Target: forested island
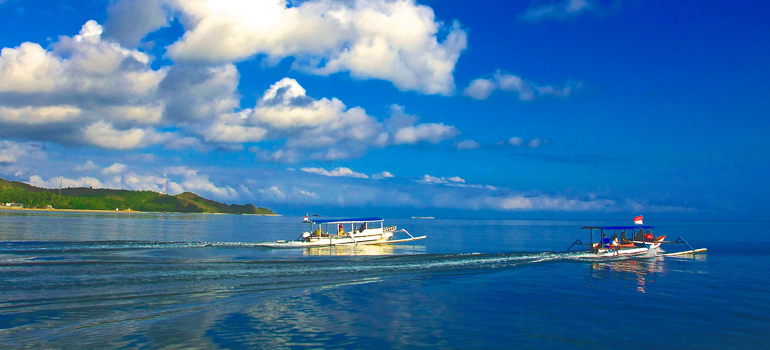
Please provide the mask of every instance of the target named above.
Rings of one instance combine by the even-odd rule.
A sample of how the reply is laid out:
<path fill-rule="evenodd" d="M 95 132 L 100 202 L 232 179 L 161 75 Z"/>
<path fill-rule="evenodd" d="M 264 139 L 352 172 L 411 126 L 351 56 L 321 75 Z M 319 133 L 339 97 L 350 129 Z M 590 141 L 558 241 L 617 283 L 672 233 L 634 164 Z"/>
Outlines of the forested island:
<path fill-rule="evenodd" d="M 74 188 L 50 189 L 36 187 L 25 183 L 0 179 L 0 206 L 11 207 L 10 203 L 30 209 L 104 210 L 110 210 L 152 212 L 185 213 L 217 213 L 240 214 L 275 215 L 274 211 L 261 207 L 257 207 L 252 204 L 240 205 L 233 204 L 229 205 L 204 198 L 190 192 L 185 192 L 174 196 L 150 191 L 139 191 L 108 189 Z"/>

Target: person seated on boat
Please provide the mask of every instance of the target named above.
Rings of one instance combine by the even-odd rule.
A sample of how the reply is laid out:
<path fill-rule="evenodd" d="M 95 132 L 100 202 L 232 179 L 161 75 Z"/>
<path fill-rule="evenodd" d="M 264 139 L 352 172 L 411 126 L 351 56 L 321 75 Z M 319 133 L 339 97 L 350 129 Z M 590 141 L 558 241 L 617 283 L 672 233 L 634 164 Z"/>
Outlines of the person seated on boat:
<path fill-rule="evenodd" d="M 323 234 L 323 230 L 321 226 L 320 226 L 314 231 L 313 235 L 319 237 L 321 237 Z"/>
<path fill-rule="evenodd" d="M 625 232 L 626 231 L 622 231 L 620 240 L 621 244 L 628 244 L 632 243 L 631 241 L 627 239 Z"/>
<path fill-rule="evenodd" d="M 610 240 L 611 241 L 610 244 L 612 247 L 618 247 L 620 244 L 617 233 L 614 233 Z"/>
<path fill-rule="evenodd" d="M 344 232 L 343 225 L 341 224 L 339 224 L 338 231 L 338 235 L 341 236 L 345 235 L 345 230 Z"/>
<path fill-rule="evenodd" d="M 366 223 L 363 223 L 359 228 L 359 232 L 362 232 L 360 233 L 364 232 L 365 228 L 366 230 Z"/>
<path fill-rule="evenodd" d="M 610 242 L 609 238 L 607 238 L 605 233 L 602 233 L 601 240 L 601 246 L 604 248 L 609 248 L 610 246 Z"/>
<path fill-rule="evenodd" d="M 647 230 L 647 232 L 645 236 L 646 241 L 647 240 L 651 240 L 649 241 L 653 240 L 653 236 L 649 230 Z"/>
<path fill-rule="evenodd" d="M 635 235 L 634 240 L 637 241 L 643 241 L 644 236 L 643 231 L 641 228 L 640 231 Z"/>

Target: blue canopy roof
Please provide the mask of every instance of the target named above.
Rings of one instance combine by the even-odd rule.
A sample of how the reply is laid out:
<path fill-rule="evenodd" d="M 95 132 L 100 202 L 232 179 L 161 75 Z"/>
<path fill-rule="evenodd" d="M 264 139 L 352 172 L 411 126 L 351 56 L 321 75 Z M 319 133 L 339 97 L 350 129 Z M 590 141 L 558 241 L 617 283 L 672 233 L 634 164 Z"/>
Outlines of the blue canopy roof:
<path fill-rule="evenodd" d="M 582 229 L 594 229 L 613 230 L 621 230 L 642 229 L 654 229 L 654 227 L 652 226 L 640 225 L 636 225 L 634 226 L 612 226 L 598 227 L 594 227 L 590 226 L 582 227 Z"/>
<path fill-rule="evenodd" d="M 319 224 L 322 223 L 351 223 L 356 222 L 354 223 L 370 222 L 383 221 L 383 218 L 373 217 L 366 218 L 348 218 L 326 219 L 310 219 L 311 222 Z"/>

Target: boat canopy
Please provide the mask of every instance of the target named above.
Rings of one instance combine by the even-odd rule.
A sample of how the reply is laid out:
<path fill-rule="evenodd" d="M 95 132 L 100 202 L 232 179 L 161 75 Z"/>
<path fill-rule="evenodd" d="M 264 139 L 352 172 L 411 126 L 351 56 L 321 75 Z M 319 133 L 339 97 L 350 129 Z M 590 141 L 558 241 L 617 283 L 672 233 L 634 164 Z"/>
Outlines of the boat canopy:
<path fill-rule="evenodd" d="M 384 219 L 375 217 L 370 217 L 366 218 L 349 218 L 327 219 L 312 219 L 308 221 L 316 224 L 327 223 L 343 224 L 346 223 L 352 223 L 373 222 L 384 221 Z"/>
<path fill-rule="evenodd" d="M 637 225 L 633 226 L 614 226 L 596 227 L 590 226 L 582 227 L 582 229 L 593 229 L 612 230 L 621 230 L 642 229 L 654 229 L 654 227 L 652 226 L 640 225 Z"/>

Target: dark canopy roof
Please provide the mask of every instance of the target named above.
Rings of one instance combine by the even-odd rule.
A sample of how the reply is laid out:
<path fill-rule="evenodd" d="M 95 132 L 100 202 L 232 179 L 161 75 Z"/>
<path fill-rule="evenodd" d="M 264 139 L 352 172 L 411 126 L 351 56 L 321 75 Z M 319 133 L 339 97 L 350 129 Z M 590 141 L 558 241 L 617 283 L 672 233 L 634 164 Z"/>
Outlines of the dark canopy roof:
<path fill-rule="evenodd" d="M 319 224 L 322 223 L 355 223 L 370 222 L 383 221 L 383 218 L 371 217 L 366 218 L 348 218 L 326 219 L 310 219 L 311 222 Z"/>
<path fill-rule="evenodd" d="M 654 227 L 652 226 L 640 225 L 637 225 L 633 226 L 612 226 L 598 227 L 590 226 L 582 227 L 582 229 L 594 229 L 613 230 L 624 230 L 629 229 L 627 230 L 636 229 L 654 229 Z"/>

